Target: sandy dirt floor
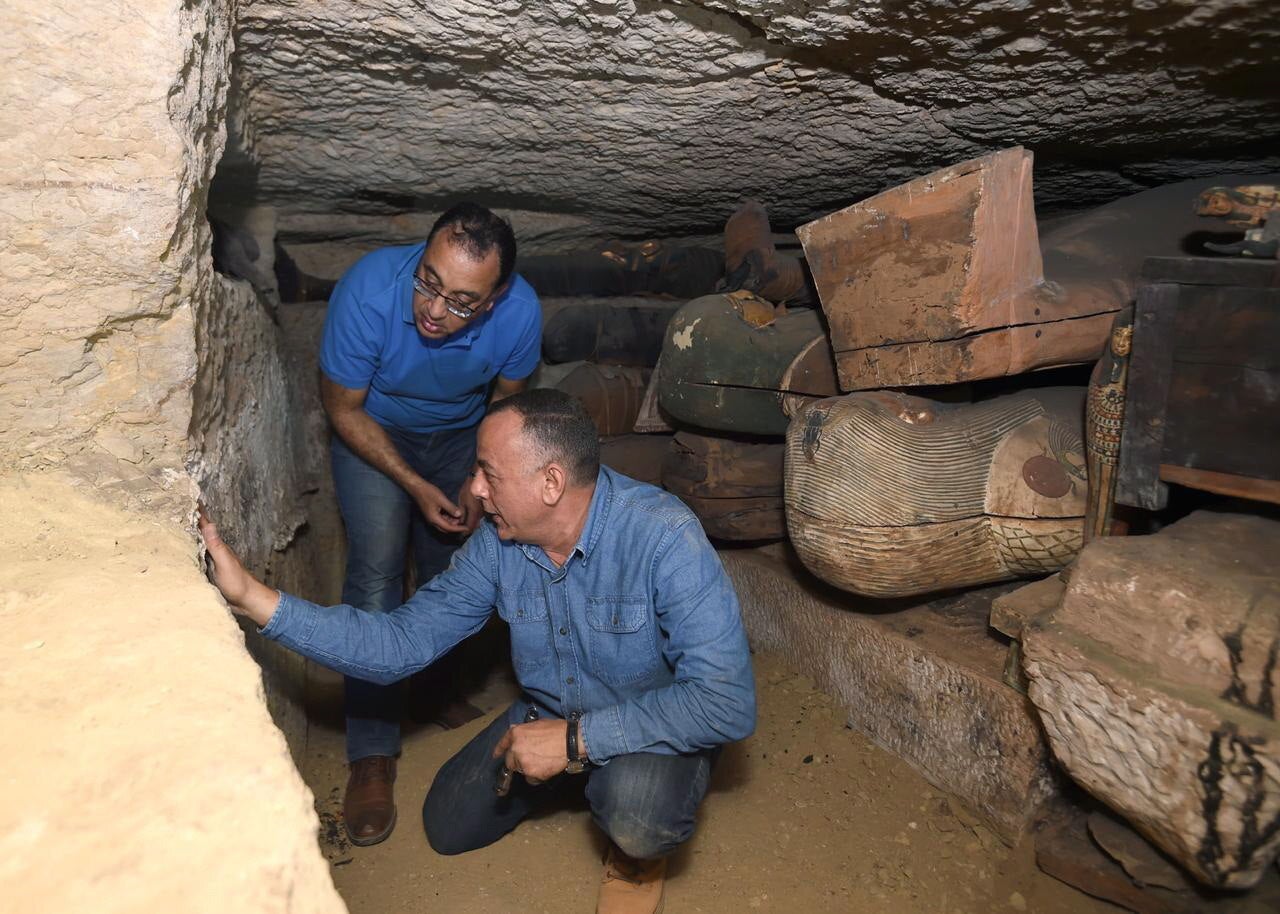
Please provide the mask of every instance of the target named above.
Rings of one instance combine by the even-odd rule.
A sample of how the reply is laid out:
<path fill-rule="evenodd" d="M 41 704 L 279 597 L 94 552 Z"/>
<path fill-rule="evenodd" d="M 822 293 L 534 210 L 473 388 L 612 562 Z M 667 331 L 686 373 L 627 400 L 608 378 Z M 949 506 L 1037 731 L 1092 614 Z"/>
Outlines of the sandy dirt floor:
<path fill-rule="evenodd" d="M 844 725 L 844 717 L 828 697 L 769 655 L 756 655 L 759 723 L 754 737 L 727 749 L 718 766 L 693 840 L 672 859 L 666 912 L 877 912 L 947 914 L 1016 911 L 1082 914 L 1118 911 L 1043 874 L 1035 866 L 1029 840 L 1011 851 L 962 807 L 933 788 L 912 769 Z M 346 774 L 337 704 L 342 690 L 331 674 L 320 671 L 312 691 L 314 711 L 305 776 L 315 792 L 322 821 L 322 844 L 337 886 L 353 914 L 518 912 L 592 912 L 604 843 L 584 807 L 555 812 L 527 822 L 491 847 L 456 857 L 440 857 L 427 846 L 420 822 L 421 803 L 435 770 L 511 700 L 511 687 L 498 679 L 471 698 L 490 714 L 456 731 L 421 725 L 407 733 L 397 786 L 399 824 L 389 841 L 371 848 L 348 847 L 341 823 L 341 800 Z"/>

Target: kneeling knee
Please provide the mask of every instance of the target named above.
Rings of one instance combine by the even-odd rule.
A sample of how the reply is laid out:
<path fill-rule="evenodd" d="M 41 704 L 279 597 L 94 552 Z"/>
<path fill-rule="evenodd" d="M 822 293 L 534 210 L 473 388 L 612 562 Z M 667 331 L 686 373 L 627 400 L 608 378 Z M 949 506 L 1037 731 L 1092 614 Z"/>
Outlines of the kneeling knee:
<path fill-rule="evenodd" d="M 607 831 L 611 840 L 623 853 L 632 858 L 644 860 L 667 856 L 691 837 L 692 829 L 674 829 L 657 823 L 624 818 L 620 821 L 610 822 Z"/>
<path fill-rule="evenodd" d="M 433 815 L 430 794 L 423 806 L 423 824 L 428 844 L 438 854 L 446 856 L 458 855 L 474 849 L 476 845 L 468 840 L 468 836 L 461 832 L 460 823 L 448 821 L 446 817 L 437 814 Z"/>

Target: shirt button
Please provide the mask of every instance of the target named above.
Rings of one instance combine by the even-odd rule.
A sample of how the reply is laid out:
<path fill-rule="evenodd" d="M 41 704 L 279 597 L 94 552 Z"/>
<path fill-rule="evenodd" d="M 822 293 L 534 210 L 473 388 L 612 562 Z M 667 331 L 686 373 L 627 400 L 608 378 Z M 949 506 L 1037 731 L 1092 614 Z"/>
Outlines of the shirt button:
<path fill-rule="evenodd" d="M 566 679 L 566 683 L 570 685 L 574 684 L 575 680 L 575 677 L 571 676 L 570 676 Z"/>
<path fill-rule="evenodd" d="M 560 635 L 564 636 L 568 634 L 568 631 L 566 627 L 561 627 L 559 630 Z"/>

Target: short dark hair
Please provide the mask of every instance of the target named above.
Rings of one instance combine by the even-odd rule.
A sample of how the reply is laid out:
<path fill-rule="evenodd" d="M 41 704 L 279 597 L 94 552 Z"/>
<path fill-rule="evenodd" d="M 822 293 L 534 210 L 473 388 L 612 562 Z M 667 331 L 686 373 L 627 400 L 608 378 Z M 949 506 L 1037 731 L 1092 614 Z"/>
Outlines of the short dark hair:
<path fill-rule="evenodd" d="M 560 390 L 545 388 L 538 388 L 524 391 L 497 401 L 489 409 L 489 416 L 509 410 L 521 416 L 523 433 L 529 441 L 539 448 L 542 465 L 554 461 L 563 465 L 569 473 L 569 481 L 576 485 L 586 485 L 594 482 L 599 471 L 600 453 L 597 428 L 580 400 Z"/>
<path fill-rule="evenodd" d="M 450 240 L 477 260 L 482 260 L 494 249 L 498 249 L 500 270 L 495 289 L 501 288 L 513 273 L 517 253 L 515 236 L 510 223 L 487 208 L 471 202 L 461 202 L 451 207 L 437 219 L 427 237 L 428 246 L 436 235 L 445 228 L 451 229 Z"/>

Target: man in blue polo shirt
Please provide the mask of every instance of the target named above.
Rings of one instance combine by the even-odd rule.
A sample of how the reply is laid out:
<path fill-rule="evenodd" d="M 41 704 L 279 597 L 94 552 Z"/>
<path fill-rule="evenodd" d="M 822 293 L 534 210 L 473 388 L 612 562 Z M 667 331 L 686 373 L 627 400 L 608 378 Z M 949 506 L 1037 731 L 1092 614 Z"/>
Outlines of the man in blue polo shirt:
<path fill-rule="evenodd" d="M 322 401 L 333 426 L 332 469 L 349 545 L 342 602 L 367 611 L 386 612 L 402 604 L 407 550 L 411 547 L 419 586 L 445 569 L 462 536 L 474 529 L 484 512 L 465 483 L 475 461 L 476 429 L 489 403 L 522 390 L 540 357 L 541 309 L 532 287 L 513 271 L 517 247 L 510 225 L 483 207 L 463 202 L 439 217 L 425 243 L 381 249 L 364 256 L 343 276 L 330 298 L 320 355 Z M 384 840 L 395 826 L 395 758 L 400 750 L 401 689 L 345 677 L 349 777 L 343 809 L 351 842 L 364 847 Z"/>

